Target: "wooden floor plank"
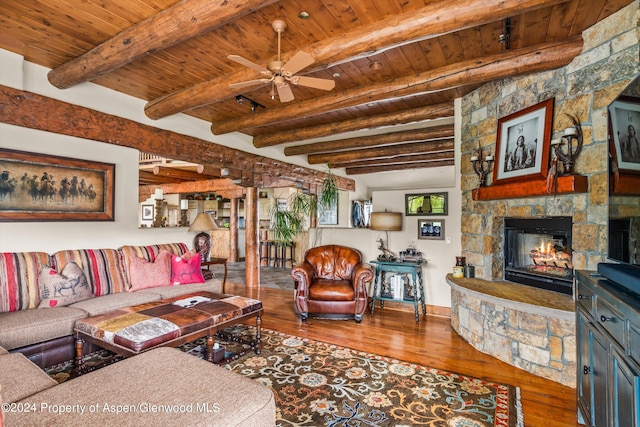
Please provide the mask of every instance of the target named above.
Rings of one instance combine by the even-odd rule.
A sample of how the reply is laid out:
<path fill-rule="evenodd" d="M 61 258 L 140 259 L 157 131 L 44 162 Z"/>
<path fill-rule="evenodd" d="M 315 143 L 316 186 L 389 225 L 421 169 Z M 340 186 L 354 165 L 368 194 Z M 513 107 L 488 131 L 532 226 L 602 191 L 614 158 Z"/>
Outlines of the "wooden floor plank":
<path fill-rule="evenodd" d="M 244 284 L 227 283 L 226 292 L 262 300 L 265 310 L 262 327 L 293 335 L 326 342 L 359 350 L 474 377 L 489 381 L 520 386 L 525 426 L 563 427 L 577 426 L 575 389 L 530 374 L 478 351 L 461 338 L 451 327 L 449 318 L 428 315 L 416 323 L 413 312 L 388 308 L 380 310 L 377 306 L 373 316 L 367 311 L 361 324 L 352 321 L 311 319 L 303 322 L 294 314 L 293 291 L 265 288 L 246 289 Z"/>

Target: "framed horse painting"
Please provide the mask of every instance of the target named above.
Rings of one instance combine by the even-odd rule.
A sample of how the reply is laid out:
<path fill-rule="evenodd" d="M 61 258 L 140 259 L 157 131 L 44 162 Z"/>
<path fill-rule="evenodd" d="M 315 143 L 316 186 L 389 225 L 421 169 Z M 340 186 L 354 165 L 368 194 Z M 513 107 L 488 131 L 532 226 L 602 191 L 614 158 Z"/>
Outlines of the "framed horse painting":
<path fill-rule="evenodd" d="M 115 165 L 105 163 L 5 149 L 0 149 L 0 221 L 114 221 L 114 193 Z"/>

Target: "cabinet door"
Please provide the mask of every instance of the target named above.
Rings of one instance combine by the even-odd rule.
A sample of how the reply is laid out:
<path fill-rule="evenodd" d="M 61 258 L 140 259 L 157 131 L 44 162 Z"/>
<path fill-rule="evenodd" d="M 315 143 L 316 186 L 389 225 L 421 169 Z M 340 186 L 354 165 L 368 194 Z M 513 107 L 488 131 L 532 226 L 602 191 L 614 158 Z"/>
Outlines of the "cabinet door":
<path fill-rule="evenodd" d="M 609 347 L 608 340 L 598 330 L 593 329 L 591 334 L 592 360 L 593 402 L 592 410 L 594 426 L 599 427 L 604 427 L 610 425 L 608 421 L 609 405 L 608 393 L 609 365 Z"/>
<path fill-rule="evenodd" d="M 617 351 L 612 350 L 612 377 L 613 381 L 612 388 L 612 409 L 613 415 L 612 419 L 614 427 L 636 427 L 640 426 L 639 416 L 638 399 L 640 396 L 640 378 L 633 368 L 624 361 L 625 357 L 620 355 Z"/>
<path fill-rule="evenodd" d="M 578 309 L 577 326 L 577 334 L 579 344 L 577 358 L 577 398 L 578 408 L 581 412 L 584 418 L 585 424 L 592 427 L 593 413 L 593 384 L 592 380 L 593 376 L 592 369 L 592 333 L 590 329 L 588 320 Z"/>

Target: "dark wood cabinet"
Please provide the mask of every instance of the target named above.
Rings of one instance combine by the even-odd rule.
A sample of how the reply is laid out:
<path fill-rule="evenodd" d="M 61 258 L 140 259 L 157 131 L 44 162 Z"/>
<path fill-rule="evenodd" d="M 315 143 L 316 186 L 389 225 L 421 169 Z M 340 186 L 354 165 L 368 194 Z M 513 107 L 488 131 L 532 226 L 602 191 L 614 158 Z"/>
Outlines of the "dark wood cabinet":
<path fill-rule="evenodd" d="M 576 275 L 574 294 L 576 303 L 577 371 L 577 404 L 579 412 L 586 425 L 598 427 L 640 427 L 640 316 L 640 296 L 598 276 L 592 276 L 591 272 L 579 271 Z"/>

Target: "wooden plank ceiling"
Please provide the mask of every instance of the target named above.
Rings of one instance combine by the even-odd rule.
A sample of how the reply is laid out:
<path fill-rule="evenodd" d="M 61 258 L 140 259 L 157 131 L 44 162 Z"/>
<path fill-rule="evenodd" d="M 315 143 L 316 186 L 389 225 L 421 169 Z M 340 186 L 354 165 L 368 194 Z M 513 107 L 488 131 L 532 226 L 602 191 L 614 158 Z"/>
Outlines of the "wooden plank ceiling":
<path fill-rule="evenodd" d="M 309 164 L 329 164 L 334 168 L 344 168 L 348 175 L 453 164 L 453 125 L 432 127 L 433 119 L 453 116 L 453 100 L 487 82 L 506 77 L 558 68 L 570 62 L 582 49 L 581 31 L 629 4 L 631 0 L 435 0 L 374 1 L 370 0 L 228 0 L 220 3 L 207 0 L 123 0 L 1 0 L 0 5 L 0 48 L 22 54 L 26 60 L 52 69 L 48 80 L 57 87 L 68 88 L 87 80 L 147 101 L 145 113 L 154 120 L 181 112 L 209 121 L 214 135 L 239 131 L 251 136 L 257 153 L 264 147 L 278 146 L 287 156 L 307 155 Z M 294 100 L 281 102 L 272 82 L 231 88 L 229 84 L 268 77 L 227 57 L 236 54 L 263 68 L 278 57 L 278 36 L 271 23 L 279 19 L 287 25 L 281 36 L 281 60 L 286 64 L 298 51 L 310 54 L 313 62 L 295 75 L 335 81 L 333 90 L 322 90 L 289 83 Z M 343 132 L 385 128 L 383 134 L 364 138 L 340 136 Z M 174 182 L 188 176 L 157 169 L 155 178 L 143 173 L 149 181 L 163 175 Z M 208 180 L 230 165 L 205 165 Z M 419 129 L 397 131 L 393 126 L 420 122 Z M 162 146 L 151 153 L 162 156 Z M 193 162 L 204 156 L 193 153 Z M 322 143 L 307 141 L 323 137 Z"/>

